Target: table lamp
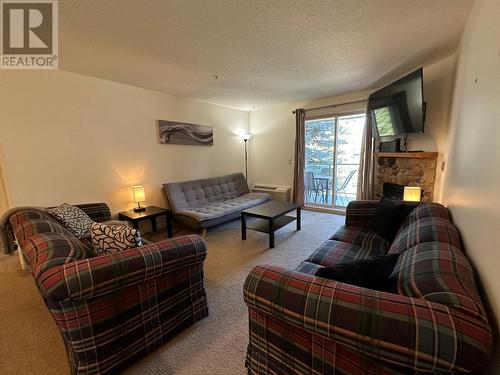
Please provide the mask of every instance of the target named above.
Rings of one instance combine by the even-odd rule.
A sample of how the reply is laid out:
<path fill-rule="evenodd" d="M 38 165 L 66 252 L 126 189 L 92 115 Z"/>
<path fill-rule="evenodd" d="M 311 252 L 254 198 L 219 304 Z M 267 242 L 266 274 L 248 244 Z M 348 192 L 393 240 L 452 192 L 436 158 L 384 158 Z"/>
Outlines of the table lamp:
<path fill-rule="evenodd" d="M 136 204 L 137 202 L 137 207 L 133 208 L 135 212 L 140 212 L 145 211 L 145 208 L 141 206 L 141 202 L 145 202 L 145 190 L 143 186 L 141 185 L 134 185 L 136 186 L 131 186 L 131 187 L 133 194 L 133 199 Z"/>
<path fill-rule="evenodd" d="M 404 190 L 403 200 L 406 201 L 416 202 L 420 202 L 421 198 L 421 188 L 419 187 L 412 187 L 406 186 L 405 185 Z"/>

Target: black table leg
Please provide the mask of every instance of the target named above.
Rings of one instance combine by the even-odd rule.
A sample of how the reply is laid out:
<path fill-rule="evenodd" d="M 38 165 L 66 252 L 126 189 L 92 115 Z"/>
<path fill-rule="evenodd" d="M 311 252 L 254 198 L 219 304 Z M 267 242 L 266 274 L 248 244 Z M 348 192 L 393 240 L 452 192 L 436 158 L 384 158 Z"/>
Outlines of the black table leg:
<path fill-rule="evenodd" d="M 274 225 L 274 221 L 275 220 L 271 219 L 269 221 L 269 248 L 274 248 L 275 246 L 275 234 Z"/>
<path fill-rule="evenodd" d="M 296 227 L 297 231 L 300 231 L 301 229 L 301 206 L 297 207 L 296 220 Z"/>
<path fill-rule="evenodd" d="M 151 220 L 152 227 L 152 231 L 155 232 L 157 231 L 157 226 L 156 217 L 152 217 Z"/>
<path fill-rule="evenodd" d="M 168 212 L 166 215 L 167 230 L 167 234 L 168 238 L 172 238 L 173 237 L 172 228 L 172 221 L 171 216 Z"/>
<path fill-rule="evenodd" d="M 138 229 L 138 221 L 134 220 L 132 223 L 134 229 Z"/>
<path fill-rule="evenodd" d="M 246 217 L 242 212 L 241 217 L 241 232 L 242 240 L 246 240 Z"/>

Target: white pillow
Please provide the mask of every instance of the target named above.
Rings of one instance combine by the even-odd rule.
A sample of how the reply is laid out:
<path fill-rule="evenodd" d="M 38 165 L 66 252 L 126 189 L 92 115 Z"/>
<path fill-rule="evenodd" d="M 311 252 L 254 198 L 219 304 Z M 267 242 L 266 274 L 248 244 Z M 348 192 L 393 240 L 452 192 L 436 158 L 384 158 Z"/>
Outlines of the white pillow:
<path fill-rule="evenodd" d="M 48 213 L 58 219 L 63 225 L 66 228 L 71 232 L 78 238 L 81 238 L 89 229 L 94 222 L 84 211 L 77 207 L 66 203 L 64 203 L 58 207 L 54 208 L 48 210 Z"/>
<path fill-rule="evenodd" d="M 116 225 L 108 225 L 97 223 L 93 223 L 90 229 L 91 239 L 92 246 L 98 255 L 115 253 L 139 246 L 142 246 L 142 240 L 139 231 L 126 226 Z"/>

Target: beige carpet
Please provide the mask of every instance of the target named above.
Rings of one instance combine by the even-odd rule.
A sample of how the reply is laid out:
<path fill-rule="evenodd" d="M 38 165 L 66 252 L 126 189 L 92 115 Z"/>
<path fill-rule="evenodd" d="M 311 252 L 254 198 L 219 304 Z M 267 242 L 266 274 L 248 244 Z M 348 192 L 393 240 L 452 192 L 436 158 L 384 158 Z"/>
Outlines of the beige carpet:
<path fill-rule="evenodd" d="M 293 268 L 297 265 L 334 232 L 344 221 L 344 217 L 331 214 L 303 211 L 302 231 L 296 232 L 294 222 L 276 233 L 276 248 L 268 249 L 268 235 L 248 230 L 247 241 L 241 241 L 239 220 L 209 230 L 207 235 L 208 255 L 205 265 L 205 277 L 210 316 L 180 334 L 156 351 L 127 369 L 125 374 L 246 374 L 244 364 L 247 341 L 247 310 L 242 297 L 242 286 L 246 276 L 254 265 L 264 263 Z M 20 271 L 17 256 L 0 256 L 0 374 L 69 374 L 65 350 L 58 331 L 39 294 L 30 273 Z"/>

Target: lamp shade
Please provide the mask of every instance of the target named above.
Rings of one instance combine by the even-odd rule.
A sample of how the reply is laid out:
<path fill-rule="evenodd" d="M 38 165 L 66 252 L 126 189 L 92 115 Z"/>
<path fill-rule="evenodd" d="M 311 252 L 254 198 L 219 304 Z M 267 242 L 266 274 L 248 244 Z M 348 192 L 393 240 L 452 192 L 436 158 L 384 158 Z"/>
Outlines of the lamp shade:
<path fill-rule="evenodd" d="M 135 203 L 145 202 L 145 190 L 143 186 L 141 185 L 134 185 L 136 186 L 131 186 L 131 187 L 133 194 L 133 199 Z"/>
<path fill-rule="evenodd" d="M 250 139 L 252 135 L 250 134 L 241 134 L 240 137 L 242 140 L 246 141 Z"/>
<path fill-rule="evenodd" d="M 404 193 L 403 200 L 406 201 L 419 202 L 421 199 L 421 188 L 419 187 L 411 187 L 408 186 L 404 187 Z"/>

